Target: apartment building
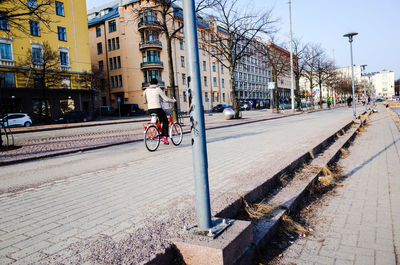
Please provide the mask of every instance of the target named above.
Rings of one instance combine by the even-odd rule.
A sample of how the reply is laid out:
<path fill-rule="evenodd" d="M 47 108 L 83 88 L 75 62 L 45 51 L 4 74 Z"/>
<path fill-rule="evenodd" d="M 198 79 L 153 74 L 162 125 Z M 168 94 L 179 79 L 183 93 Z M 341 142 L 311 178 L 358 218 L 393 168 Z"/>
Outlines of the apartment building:
<path fill-rule="evenodd" d="M 362 86 L 365 81 L 367 87 L 367 91 L 371 90 L 372 95 L 379 97 L 392 97 L 395 93 L 395 82 L 394 77 L 395 75 L 393 71 L 383 70 L 378 72 L 366 73 L 364 76 L 361 70 L 361 66 L 354 66 L 354 78 L 355 82 L 361 84 Z M 341 68 L 338 68 L 337 71 L 350 79 L 352 75 L 351 71 L 351 67 L 345 67 Z"/>
<path fill-rule="evenodd" d="M 158 79 L 160 84 L 167 88 L 167 94 L 171 89 L 169 74 L 169 67 L 166 38 L 160 23 L 161 18 L 155 9 L 159 8 L 157 1 L 149 0 L 142 0 L 130 1 L 126 0 L 113 2 L 95 9 L 89 10 L 88 15 L 89 37 L 92 63 L 93 69 L 97 69 L 103 74 L 100 87 L 96 89 L 96 105 L 110 105 L 116 107 L 120 104 L 137 104 L 142 108 L 147 108 L 142 93 L 152 78 Z M 200 69 L 201 67 L 202 88 L 204 109 L 209 110 L 218 103 L 232 105 L 229 71 L 212 58 L 213 46 L 200 41 L 202 35 L 209 36 L 211 31 L 220 31 L 219 27 L 214 27 L 212 19 L 205 19 L 199 18 L 198 22 Z M 180 111 L 188 111 L 189 107 L 188 99 L 185 92 L 188 87 L 187 58 L 185 52 L 185 40 L 182 28 L 171 41 L 172 61 L 178 104 Z M 181 28 L 183 21 L 182 8 L 174 4 L 171 8 L 174 15 L 168 22 L 168 28 L 172 30 Z"/>
<path fill-rule="evenodd" d="M 25 30 L 15 28 L 4 19 L 0 21 L 0 64 L 1 104 L 3 112 L 26 112 L 35 119 L 42 120 L 44 112 L 47 119 L 53 119 L 67 111 L 74 110 L 83 110 L 90 114 L 92 100 L 88 75 L 91 70 L 91 66 L 85 1 L 77 0 L 57 0 L 48 9 L 46 14 L 50 19 L 49 28 L 33 16 L 22 17 Z M 41 0 L 27 0 L 26 9 L 18 11 L 29 13 L 29 9 L 37 7 Z M 54 51 L 52 58 L 45 56 Z M 48 60 L 52 60 L 51 67 Z"/>

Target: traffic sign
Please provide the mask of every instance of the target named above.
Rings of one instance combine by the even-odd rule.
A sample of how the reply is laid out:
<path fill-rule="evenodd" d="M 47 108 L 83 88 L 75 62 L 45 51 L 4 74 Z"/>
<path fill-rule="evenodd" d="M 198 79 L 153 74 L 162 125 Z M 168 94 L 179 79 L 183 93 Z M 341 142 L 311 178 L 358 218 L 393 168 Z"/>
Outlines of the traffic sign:
<path fill-rule="evenodd" d="M 317 93 L 318 92 L 314 91 L 311 93 L 315 96 Z"/>
<path fill-rule="evenodd" d="M 250 100 L 249 103 L 250 107 L 251 106 L 253 105 L 253 101 Z"/>
<path fill-rule="evenodd" d="M 121 98 L 119 97 L 117 97 L 117 103 L 121 103 Z"/>

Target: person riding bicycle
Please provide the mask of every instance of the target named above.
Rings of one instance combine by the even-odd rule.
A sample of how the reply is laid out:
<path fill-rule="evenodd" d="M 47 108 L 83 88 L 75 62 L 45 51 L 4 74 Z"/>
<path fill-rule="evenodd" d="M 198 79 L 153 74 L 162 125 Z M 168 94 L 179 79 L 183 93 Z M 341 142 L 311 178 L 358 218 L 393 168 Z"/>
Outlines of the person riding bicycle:
<path fill-rule="evenodd" d="M 147 101 L 148 107 L 148 112 L 151 114 L 156 113 L 162 125 L 161 139 L 165 144 L 169 144 L 168 138 L 168 128 L 169 124 L 167 116 L 165 112 L 162 107 L 162 101 L 165 102 L 175 103 L 177 101 L 174 99 L 172 99 L 165 95 L 165 94 L 158 84 L 158 80 L 154 78 L 150 80 L 150 86 L 144 90 L 143 95 Z"/>

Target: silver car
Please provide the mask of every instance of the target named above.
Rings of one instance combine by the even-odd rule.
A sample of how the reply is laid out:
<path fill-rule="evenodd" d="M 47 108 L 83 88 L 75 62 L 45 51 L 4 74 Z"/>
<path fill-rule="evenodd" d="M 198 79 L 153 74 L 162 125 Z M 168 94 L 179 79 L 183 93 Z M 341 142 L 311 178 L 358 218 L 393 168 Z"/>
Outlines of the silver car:
<path fill-rule="evenodd" d="M 2 126 L 8 127 L 21 126 L 28 127 L 32 125 L 32 121 L 30 117 L 27 114 L 23 113 L 9 113 L 2 117 L 0 117 L 0 128 L 4 127 Z"/>

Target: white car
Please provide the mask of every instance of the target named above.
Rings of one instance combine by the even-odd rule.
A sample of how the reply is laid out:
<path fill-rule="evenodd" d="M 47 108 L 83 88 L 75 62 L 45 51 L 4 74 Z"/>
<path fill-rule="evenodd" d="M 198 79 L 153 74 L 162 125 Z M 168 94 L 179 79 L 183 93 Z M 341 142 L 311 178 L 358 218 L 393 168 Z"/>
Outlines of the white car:
<path fill-rule="evenodd" d="M 23 113 L 9 113 L 4 116 L 5 117 L 0 117 L 0 127 L 1 129 L 3 125 L 3 121 L 5 127 L 22 126 L 28 127 L 32 125 L 32 121 L 30 117 L 27 114 Z"/>

